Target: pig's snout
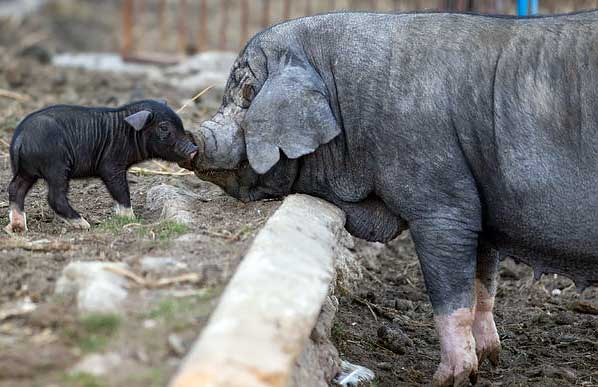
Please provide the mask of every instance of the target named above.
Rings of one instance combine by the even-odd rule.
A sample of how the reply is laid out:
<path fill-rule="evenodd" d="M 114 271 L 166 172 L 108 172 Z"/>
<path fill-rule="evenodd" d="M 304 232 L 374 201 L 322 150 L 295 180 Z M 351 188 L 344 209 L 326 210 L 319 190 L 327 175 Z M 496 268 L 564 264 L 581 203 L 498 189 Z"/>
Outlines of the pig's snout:
<path fill-rule="evenodd" d="M 191 160 L 197 155 L 199 149 L 197 145 L 188 140 L 184 140 L 180 147 L 178 147 L 178 152 L 180 156 L 186 160 L 190 161 Z"/>
<path fill-rule="evenodd" d="M 194 159 L 197 156 L 199 148 L 195 145 L 191 144 L 191 145 L 188 150 L 187 154 L 190 161 Z"/>
<path fill-rule="evenodd" d="M 189 142 L 184 148 L 181 153 L 185 156 L 183 156 L 184 160 L 178 162 L 178 165 L 183 168 L 190 170 L 193 170 L 193 161 L 197 156 L 199 152 L 199 147 L 193 143 Z"/>

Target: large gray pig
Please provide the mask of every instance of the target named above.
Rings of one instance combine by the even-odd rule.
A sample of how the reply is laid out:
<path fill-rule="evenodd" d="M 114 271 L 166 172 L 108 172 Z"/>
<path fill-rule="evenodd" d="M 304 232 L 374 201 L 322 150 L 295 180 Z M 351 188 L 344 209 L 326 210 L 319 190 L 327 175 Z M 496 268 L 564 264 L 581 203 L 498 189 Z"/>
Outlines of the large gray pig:
<path fill-rule="evenodd" d="M 440 364 L 433 378 L 434 385 L 460 385 L 475 379 L 479 363 L 488 358 L 495 365 L 501 348 L 492 314 L 499 257 L 512 256 L 533 266 L 538 273 L 557 273 L 572 277 L 581 288 L 598 283 L 598 11 L 561 16 L 524 19 L 441 13 L 387 14 L 361 13 L 333 13 L 290 21 L 261 32 L 249 42 L 234 64 L 220 109 L 213 118 L 191 132 L 200 149 L 193 166 L 199 177 L 216 183 L 233 196 L 247 201 L 297 192 L 319 196 L 341 207 L 347 214 L 347 229 L 357 237 L 378 241 L 389 241 L 408 226 L 414 239 L 442 346 Z"/>

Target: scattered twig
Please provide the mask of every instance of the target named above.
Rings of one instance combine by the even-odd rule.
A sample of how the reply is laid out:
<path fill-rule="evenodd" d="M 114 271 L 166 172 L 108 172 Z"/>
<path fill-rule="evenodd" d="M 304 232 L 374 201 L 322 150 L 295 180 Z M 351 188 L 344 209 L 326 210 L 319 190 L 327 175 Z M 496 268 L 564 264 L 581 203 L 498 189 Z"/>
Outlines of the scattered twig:
<path fill-rule="evenodd" d="M 177 114 L 179 113 L 186 108 L 189 104 L 193 102 L 213 88 L 216 85 L 210 85 L 201 91 L 197 94 L 190 100 L 183 104 L 176 112 Z"/>
<path fill-rule="evenodd" d="M 4 249 L 22 249 L 30 251 L 55 252 L 58 252 L 70 250 L 72 248 L 72 244 L 64 241 L 60 241 L 56 240 L 52 241 L 45 239 L 31 242 L 26 240 L 18 239 L 8 239 L 1 243 L 0 242 L 0 247 Z"/>
<path fill-rule="evenodd" d="M 180 176 L 193 175 L 194 173 L 190 171 L 181 172 L 181 171 L 177 172 L 167 171 L 161 171 L 149 169 L 138 167 L 134 167 L 129 170 L 129 172 L 130 172 L 137 175 L 161 175 L 176 176 Z"/>
<path fill-rule="evenodd" d="M 185 282 L 196 283 L 200 281 L 201 279 L 200 275 L 196 273 L 187 273 L 175 277 L 163 278 L 156 280 L 146 279 L 126 269 L 115 267 L 106 267 L 105 270 L 109 271 L 122 276 L 132 281 L 141 286 L 149 288 L 158 288 Z"/>
<path fill-rule="evenodd" d="M 201 278 L 199 274 L 195 273 L 187 273 L 175 277 L 167 278 L 163 278 L 158 280 L 154 282 L 154 287 L 162 287 L 170 285 L 175 284 L 186 282 L 193 283 L 198 283 Z"/>
<path fill-rule="evenodd" d="M 121 268 L 117 267 L 105 267 L 104 269 L 111 272 L 122 276 L 142 286 L 147 286 L 147 281 L 143 278 L 132 272 L 126 269 Z"/>
<path fill-rule="evenodd" d="M 587 302 L 580 301 L 573 303 L 570 307 L 573 311 L 585 314 L 589 314 L 598 315 L 598 305 L 593 304 Z"/>
<path fill-rule="evenodd" d="M 373 316 L 376 322 L 378 321 L 378 318 L 376 314 L 372 308 L 369 304 L 366 304 L 368 308 Z"/>
<path fill-rule="evenodd" d="M 151 160 L 152 162 L 153 163 L 161 169 L 161 170 L 169 172 L 172 172 L 171 169 L 156 160 Z"/>
<path fill-rule="evenodd" d="M 367 269 L 364 268 L 364 270 L 373 280 L 379 284 L 384 286 L 383 280 L 382 282 L 376 275 L 375 275 Z"/>
<path fill-rule="evenodd" d="M 568 342 L 562 342 L 557 345 L 557 347 L 562 347 L 579 343 L 588 344 L 598 348 L 598 341 L 594 341 L 589 339 L 580 338 L 582 339 L 578 339 Z"/>
<path fill-rule="evenodd" d="M 0 138 L 0 144 L 4 145 L 6 148 L 10 148 L 10 144 L 6 141 L 4 139 Z"/>
<path fill-rule="evenodd" d="M 427 327 L 432 326 L 428 323 L 421 323 L 414 321 L 408 317 L 399 313 L 395 309 L 382 306 L 368 301 L 360 297 L 355 295 L 350 292 L 345 288 L 343 288 L 346 293 L 355 301 L 360 304 L 368 307 L 375 311 L 383 317 L 389 319 L 389 320 L 398 319 L 413 326 L 418 326 Z"/>
<path fill-rule="evenodd" d="M 0 97 L 3 97 L 16 100 L 20 102 L 26 102 L 32 99 L 31 98 L 31 97 L 27 95 L 11 91 L 10 90 L 0 89 Z"/>

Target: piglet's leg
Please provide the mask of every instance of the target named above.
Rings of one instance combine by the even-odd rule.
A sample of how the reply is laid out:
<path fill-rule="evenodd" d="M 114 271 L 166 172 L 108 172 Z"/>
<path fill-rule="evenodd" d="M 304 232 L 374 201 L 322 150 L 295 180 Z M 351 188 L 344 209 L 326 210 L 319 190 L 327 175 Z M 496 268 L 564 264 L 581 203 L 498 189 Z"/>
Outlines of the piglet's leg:
<path fill-rule="evenodd" d="M 68 188 L 68 181 L 66 178 L 62 179 L 51 179 L 46 178 L 48 185 L 48 201 L 50 206 L 57 214 L 61 219 L 74 229 L 89 229 L 90 227 L 89 223 L 72 208 L 67 198 Z"/>
<path fill-rule="evenodd" d="M 115 215 L 120 216 L 134 218 L 135 216 L 131 206 L 130 193 L 126 174 L 126 170 L 112 170 L 102 173 L 102 179 L 112 197 L 116 202 L 114 207 Z"/>
<path fill-rule="evenodd" d="M 480 364 L 487 358 L 494 366 L 498 365 L 501 346 L 493 316 L 493 310 L 497 285 L 497 277 L 499 261 L 498 253 L 487 248 L 480 248 L 478 253 L 475 285 L 476 291 L 476 305 L 475 316 L 473 326 L 473 332 L 476 343 L 476 350 Z"/>
<path fill-rule="evenodd" d="M 440 363 L 433 378 L 432 386 L 461 386 L 476 381 L 478 365 L 472 328 L 474 317 L 474 284 L 477 243 L 477 233 L 465 223 L 446 219 L 423 219 L 410 222 L 410 227 L 424 276 L 427 289 L 434 311 L 435 324 L 440 340 Z"/>
<path fill-rule="evenodd" d="M 19 232 L 23 232 L 27 230 L 26 215 L 24 209 L 24 203 L 26 195 L 37 179 L 19 175 L 15 175 L 11 181 L 8 188 L 9 194 L 9 215 L 10 223 L 4 228 L 8 233 Z"/>

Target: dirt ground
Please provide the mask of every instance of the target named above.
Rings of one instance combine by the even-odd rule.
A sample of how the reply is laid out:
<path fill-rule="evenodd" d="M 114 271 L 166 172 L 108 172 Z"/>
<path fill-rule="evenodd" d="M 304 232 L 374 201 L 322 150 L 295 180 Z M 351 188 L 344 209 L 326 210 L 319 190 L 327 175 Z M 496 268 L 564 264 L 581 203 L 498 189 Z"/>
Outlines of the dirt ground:
<path fill-rule="evenodd" d="M 508 259 L 501 264 L 495 319 L 502 344 L 500 364 L 495 370 L 488 363 L 481 366 L 478 385 L 515 386 L 556 386 L 573 385 L 598 386 L 598 288 L 589 288 L 579 296 L 573 282 L 565 278 L 546 274 L 539 282 L 533 282 L 531 268 Z M 339 295 L 340 305 L 333 331 L 334 341 L 343 358 L 371 369 L 375 372 L 377 385 L 386 387 L 421 385 L 429 382 L 439 360 L 439 344 L 434 330 L 431 307 L 426 294 L 422 276 L 411 239 L 405 235 L 387 245 L 378 256 L 374 256 L 365 242 L 356 243 L 356 253 L 362 257 L 366 272 L 357 292 L 350 293 L 341 291 Z"/>
<path fill-rule="evenodd" d="M 59 221 L 47 205 L 45 184 L 41 181 L 31 190 L 26 202 L 29 232 L 21 238 L 0 234 L 0 386 L 151 386 L 164 386 L 211 312 L 220 293 L 256 232 L 279 203 L 273 202 L 241 203 L 225 195 L 215 186 L 200 181 L 194 176 L 176 176 L 136 175 L 129 173 L 134 211 L 141 226 L 113 217 L 111 212 L 112 202 L 102 183 L 96 179 L 73 181 L 70 193 L 71 204 L 93 225 L 89 232 L 72 231 Z M 114 105 L 126 101 L 135 85 L 149 89 L 148 97 L 159 97 L 160 86 L 107 75 L 59 70 L 20 58 L 18 71 L 22 71 L 26 80 L 23 86 L 11 89 L 24 94 L 43 97 L 23 102 L 0 98 L 0 139 L 8 144 L 15 124 L 25 113 L 47 104 L 62 102 L 95 105 Z M 171 277 L 181 274 L 196 273 L 201 277 L 198 283 L 177 285 L 158 290 L 148 290 L 131 284 L 125 316 L 92 316 L 81 319 L 77 314 L 74 301 L 53 295 L 56 282 L 67 263 L 80 260 L 127 262 L 134 272 L 148 278 Z M 198 199 L 191 211 L 198 222 L 189 227 L 159 220 L 159 214 L 148 210 L 145 203 L 147 189 L 161 183 L 182 187 L 198 195 Z M 84 374 L 71 374 L 66 371 L 88 353 L 117 353 L 123 362 L 112 374 L 100 379 Z M 0 146 L 0 227 L 7 225 L 7 186 L 11 176 L 6 146 Z M 175 257 L 177 266 L 158 274 L 141 270 L 140 259 L 147 257 Z M 29 314 L 4 318 L 1 314 L 26 297 L 36 304 L 38 309 Z M 150 162 L 141 166 L 156 171 L 158 167 Z M 8 75 L 3 64 L 0 68 L 0 79 Z M 52 86 L 57 78 L 64 81 L 57 87 Z"/>
<path fill-rule="evenodd" d="M 47 205 L 45 182 L 39 181 L 27 197 L 26 204 L 29 232 L 17 237 L 0 232 L 0 386 L 162 386 L 166 384 L 207 319 L 224 287 L 257 231 L 280 202 L 273 201 L 243 204 L 227 196 L 215 186 L 198 180 L 194 175 L 176 176 L 129 173 L 130 189 L 138 225 L 112 216 L 112 200 L 99 179 L 72 181 L 70 195 L 71 204 L 93 225 L 90 231 L 72 231 L 60 222 Z M 15 97 L 0 97 L 0 228 L 8 223 L 8 196 L 6 190 L 11 177 L 8 147 L 15 126 L 27 113 L 54 103 L 108 106 L 116 106 L 139 98 L 165 98 L 176 110 L 189 96 L 162 84 L 150 82 L 145 77 L 125 76 L 55 68 L 47 63 L 47 56 L 57 51 L 77 49 L 83 34 L 99 34 L 93 25 L 87 33 L 82 29 L 72 38 L 39 40 L 39 31 L 51 31 L 44 12 L 42 19 L 34 17 L 12 27 L 1 21 L 0 56 L 0 88 L 20 94 Z M 147 289 L 131 282 L 124 315 L 100 315 L 78 316 L 75 299 L 54 295 L 54 288 L 63 268 L 72 261 L 90 261 L 127 262 L 133 272 L 148 279 L 168 278 L 183 274 L 196 273 L 200 279 L 193 283 L 181 283 L 158 289 Z M 159 219 L 160 213 L 151 211 L 146 207 L 146 193 L 152 187 L 162 183 L 190 190 L 198 197 L 191 211 L 197 221 L 189 227 Z M 90 354 L 109 354 L 117 359 L 110 372 L 101 377 L 70 371 L 71 367 Z M 200 103 L 182 112 L 183 124 L 190 126 L 206 118 L 209 113 Z M 176 264 L 154 271 L 141 267 L 143 257 L 166 257 L 176 259 Z M 20 314 L 16 304 L 26 299 L 37 306 L 33 312 Z M 153 161 L 140 165 L 145 169 L 161 170 Z M 164 163 L 171 171 L 179 171 L 176 165 Z"/>

